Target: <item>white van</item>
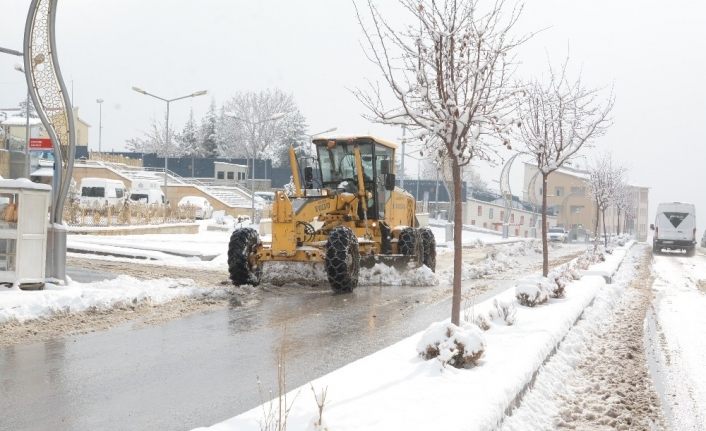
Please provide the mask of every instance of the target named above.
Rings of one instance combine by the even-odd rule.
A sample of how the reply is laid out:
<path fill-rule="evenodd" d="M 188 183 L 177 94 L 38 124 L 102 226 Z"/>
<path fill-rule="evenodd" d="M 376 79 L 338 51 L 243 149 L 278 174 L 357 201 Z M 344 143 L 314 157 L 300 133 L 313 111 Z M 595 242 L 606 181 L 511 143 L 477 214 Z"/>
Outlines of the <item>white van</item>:
<path fill-rule="evenodd" d="M 653 253 L 657 253 L 664 249 L 671 250 L 684 250 L 689 257 L 695 255 L 696 236 L 695 208 L 693 204 L 676 202 L 671 203 L 660 203 L 658 206 L 655 221 L 650 227 L 654 232 L 653 241 Z"/>
<path fill-rule="evenodd" d="M 132 201 L 150 204 L 157 204 L 161 205 L 165 203 L 165 197 L 160 185 L 160 181 L 140 180 L 132 181 L 132 189 L 130 195 L 130 200 Z"/>
<path fill-rule="evenodd" d="M 85 178 L 81 180 L 80 205 L 84 207 L 98 207 L 106 205 L 119 205 L 123 203 L 127 197 L 127 189 L 122 181 L 102 178 Z"/>

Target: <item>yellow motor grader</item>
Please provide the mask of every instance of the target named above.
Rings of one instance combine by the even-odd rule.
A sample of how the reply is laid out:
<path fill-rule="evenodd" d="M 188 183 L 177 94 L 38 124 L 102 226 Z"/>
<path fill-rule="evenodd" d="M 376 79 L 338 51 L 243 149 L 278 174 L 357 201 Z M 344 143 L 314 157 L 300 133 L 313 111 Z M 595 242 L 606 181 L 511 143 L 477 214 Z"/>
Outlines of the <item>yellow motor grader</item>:
<path fill-rule="evenodd" d="M 271 211 L 272 227 L 271 243 L 263 242 L 253 228 L 237 228 L 231 235 L 228 253 L 229 276 L 234 284 L 259 284 L 264 263 L 273 261 L 299 263 L 323 263 L 330 285 L 334 292 L 350 292 L 357 286 L 360 266 L 373 266 L 377 261 L 402 267 L 424 264 L 435 271 L 436 246 L 433 234 L 429 228 L 420 228 L 417 221 L 413 196 L 395 185 L 394 165 L 396 145 L 380 139 L 365 136 L 361 137 L 313 140 L 316 151 L 318 178 L 314 177 L 314 167 L 304 167 L 302 185 L 299 165 L 294 149 L 290 147 L 290 161 L 292 172 L 292 188 L 276 191 Z"/>

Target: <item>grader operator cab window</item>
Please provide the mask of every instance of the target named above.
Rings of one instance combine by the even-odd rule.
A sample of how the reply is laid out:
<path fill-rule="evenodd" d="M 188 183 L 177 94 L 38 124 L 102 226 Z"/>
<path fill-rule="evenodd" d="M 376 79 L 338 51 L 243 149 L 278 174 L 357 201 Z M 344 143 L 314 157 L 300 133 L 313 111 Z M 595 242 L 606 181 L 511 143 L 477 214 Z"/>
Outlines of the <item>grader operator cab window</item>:
<path fill-rule="evenodd" d="M 319 158 L 321 170 L 321 177 L 325 186 L 335 188 L 341 183 L 345 181 L 357 183 L 357 174 L 355 157 L 354 152 L 354 145 L 344 142 L 338 142 L 336 146 L 326 145 L 322 145 L 318 146 Z M 373 146 L 369 143 L 359 144 L 362 161 L 364 177 L 366 182 L 373 180 Z"/>

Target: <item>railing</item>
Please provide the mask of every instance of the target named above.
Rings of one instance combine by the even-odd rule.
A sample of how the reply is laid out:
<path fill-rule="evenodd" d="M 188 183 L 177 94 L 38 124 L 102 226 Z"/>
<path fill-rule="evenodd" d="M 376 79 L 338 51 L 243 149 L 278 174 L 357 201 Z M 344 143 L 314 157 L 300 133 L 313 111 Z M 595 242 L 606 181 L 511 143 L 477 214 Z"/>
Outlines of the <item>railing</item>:
<path fill-rule="evenodd" d="M 181 206 L 174 209 L 164 205 L 147 204 L 136 202 L 129 202 L 119 205 L 105 205 L 93 207 L 82 206 L 78 201 L 74 200 L 65 204 L 63 219 L 69 226 L 88 227 L 130 226 L 149 225 L 156 225 L 168 223 L 193 222 L 195 218 L 196 208 L 192 206 Z"/>

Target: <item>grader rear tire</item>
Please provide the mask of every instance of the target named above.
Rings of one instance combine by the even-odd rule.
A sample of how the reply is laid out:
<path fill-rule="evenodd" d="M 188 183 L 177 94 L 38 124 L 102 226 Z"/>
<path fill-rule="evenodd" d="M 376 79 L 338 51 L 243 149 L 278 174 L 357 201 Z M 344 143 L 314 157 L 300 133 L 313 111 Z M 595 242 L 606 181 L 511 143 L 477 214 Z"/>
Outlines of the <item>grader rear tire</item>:
<path fill-rule="evenodd" d="M 419 235 L 421 239 L 422 243 L 422 263 L 432 270 L 432 272 L 435 272 L 436 262 L 436 244 L 434 235 L 430 228 L 419 228 Z"/>
<path fill-rule="evenodd" d="M 234 231 L 230 239 L 228 253 L 228 265 L 230 278 L 234 285 L 241 285 L 248 284 L 256 286 L 260 283 L 262 266 L 252 263 L 251 258 L 260 243 L 258 232 L 251 228 L 239 228 Z"/>
<path fill-rule="evenodd" d="M 330 285 L 333 291 L 337 293 L 350 292 L 357 287 L 360 267 L 360 258 L 358 240 L 350 229 L 344 226 L 340 226 L 331 230 L 328 239 L 326 246 L 325 267 Z"/>

